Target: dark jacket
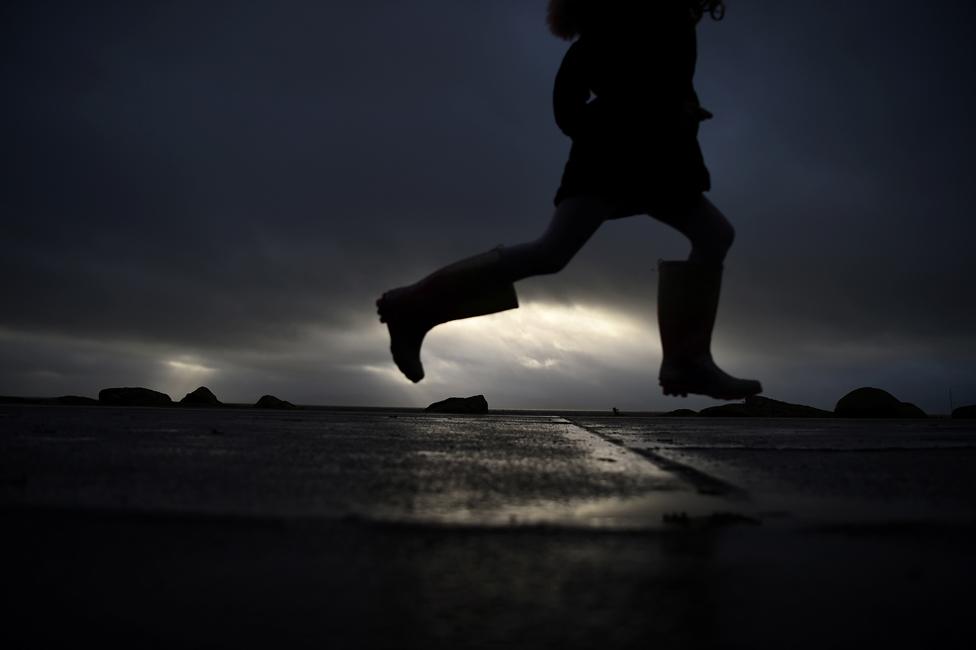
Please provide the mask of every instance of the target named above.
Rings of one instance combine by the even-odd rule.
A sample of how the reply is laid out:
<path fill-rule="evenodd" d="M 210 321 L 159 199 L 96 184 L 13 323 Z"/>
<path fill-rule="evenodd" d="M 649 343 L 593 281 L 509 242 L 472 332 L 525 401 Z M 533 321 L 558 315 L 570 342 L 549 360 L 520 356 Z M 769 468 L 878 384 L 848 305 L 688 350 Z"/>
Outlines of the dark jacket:
<path fill-rule="evenodd" d="M 687 3 L 674 0 L 602 0 L 588 5 L 595 14 L 587 16 L 586 28 L 566 54 L 556 78 L 553 101 L 556 123 L 574 141 L 554 201 L 557 205 L 566 198 L 585 194 L 607 197 L 631 213 L 680 210 L 710 188 L 710 177 L 697 138 L 699 122 L 711 115 L 700 107 L 693 83 L 697 57 L 696 22 L 691 16 Z"/>
<path fill-rule="evenodd" d="M 556 77 L 553 98 L 554 114 L 558 127 L 572 138 L 652 135 L 675 127 L 677 121 L 692 120 L 696 122 L 711 116 L 700 107 L 693 83 L 697 57 L 696 23 L 691 17 L 686 6 L 679 2 L 643 2 L 615 4 L 603 15 L 592 16 L 586 29 L 566 53 Z"/>

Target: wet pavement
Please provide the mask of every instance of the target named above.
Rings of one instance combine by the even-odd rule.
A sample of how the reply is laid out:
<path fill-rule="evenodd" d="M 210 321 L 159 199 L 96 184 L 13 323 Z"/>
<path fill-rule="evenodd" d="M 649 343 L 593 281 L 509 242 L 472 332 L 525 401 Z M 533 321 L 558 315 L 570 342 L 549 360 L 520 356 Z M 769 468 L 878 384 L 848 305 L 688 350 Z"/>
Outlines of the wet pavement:
<path fill-rule="evenodd" d="M 976 569 L 976 427 L 950 421 L 896 422 L 725 420 L 523 415 L 449 416 L 422 413 L 19 407 L 0 407 L 0 507 L 6 624 L 0 630 L 3 647 L 49 647 L 77 641 L 147 647 L 552 647 L 569 648 L 696 647 L 771 648 L 971 646 L 976 637 L 968 624 Z"/>

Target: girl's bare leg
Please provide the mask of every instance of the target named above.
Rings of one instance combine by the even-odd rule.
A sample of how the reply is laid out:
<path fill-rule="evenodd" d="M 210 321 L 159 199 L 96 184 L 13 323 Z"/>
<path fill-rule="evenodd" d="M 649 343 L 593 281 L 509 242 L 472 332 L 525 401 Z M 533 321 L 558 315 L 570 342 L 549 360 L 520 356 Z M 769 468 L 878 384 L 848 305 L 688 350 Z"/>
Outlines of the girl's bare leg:
<path fill-rule="evenodd" d="M 665 211 L 651 215 L 655 218 L 675 228 L 690 240 L 692 247 L 688 261 L 693 262 L 720 265 L 724 262 L 725 257 L 735 238 L 735 231 L 732 225 L 718 208 L 707 197 L 703 196 L 688 208 L 679 212 Z"/>
<path fill-rule="evenodd" d="M 670 395 L 704 394 L 719 399 L 742 399 L 762 392 L 760 381 L 732 377 L 716 365 L 711 354 L 711 338 L 718 307 L 724 258 L 734 239 L 734 229 L 721 212 L 707 199 L 703 197 L 683 213 L 653 215 L 686 235 L 692 243 L 692 251 L 687 261 L 661 262 L 659 270 L 658 314 L 663 356 L 659 380 L 664 393 Z"/>
<path fill-rule="evenodd" d="M 536 275 L 555 273 L 564 268 L 605 220 L 614 213 L 614 205 L 594 196 L 567 198 L 557 208 L 549 226 L 542 236 L 531 242 L 510 247 L 500 247 L 446 266 L 414 284 L 386 292 L 376 303 L 381 322 L 386 322 L 390 334 L 392 355 L 399 369 L 412 381 L 418 382 L 425 376 L 419 353 L 426 333 L 439 324 L 453 320 L 498 312 L 518 306 L 513 284 L 517 280 Z"/>
<path fill-rule="evenodd" d="M 501 249 L 503 273 L 512 282 L 532 276 L 557 273 L 564 268 L 603 223 L 614 214 L 615 208 L 613 203 L 595 196 L 581 196 L 564 199 L 558 206 L 545 232 L 537 240 Z"/>

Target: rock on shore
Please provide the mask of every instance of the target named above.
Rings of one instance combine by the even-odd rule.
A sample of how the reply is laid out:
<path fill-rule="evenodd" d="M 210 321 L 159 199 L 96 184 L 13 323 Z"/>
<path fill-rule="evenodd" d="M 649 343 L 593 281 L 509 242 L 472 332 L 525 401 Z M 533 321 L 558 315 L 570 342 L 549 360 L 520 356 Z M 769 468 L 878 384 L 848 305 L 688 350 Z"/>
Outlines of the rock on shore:
<path fill-rule="evenodd" d="M 465 398 L 453 397 L 429 405 L 425 410 L 429 412 L 444 413 L 454 413 L 465 414 L 488 413 L 488 404 L 484 395 L 477 395 Z"/>
<path fill-rule="evenodd" d="M 197 389 L 187 394 L 180 402 L 181 405 L 192 406 L 220 406 L 222 404 L 211 390 L 202 386 Z"/>
<path fill-rule="evenodd" d="M 77 406 L 84 406 L 97 405 L 99 402 L 95 399 L 87 397 L 72 395 L 64 395 L 66 396 L 61 396 L 54 399 L 55 403 L 60 405 Z"/>
<path fill-rule="evenodd" d="M 870 387 L 863 387 L 852 391 L 838 401 L 834 412 L 838 417 L 859 418 L 926 418 L 927 414 L 914 404 L 899 401 L 896 397 L 881 389 Z"/>
<path fill-rule="evenodd" d="M 696 411 L 689 409 L 679 409 L 668 412 L 662 413 L 659 417 L 695 417 L 699 415 Z"/>
<path fill-rule="evenodd" d="M 700 415 L 707 417 L 760 417 L 783 418 L 813 418 L 834 417 L 832 412 L 804 405 L 798 405 L 758 396 L 745 398 L 744 402 L 711 407 L 701 410 Z"/>
<path fill-rule="evenodd" d="M 264 395 L 254 405 L 255 408 L 270 409 L 286 409 L 295 408 L 294 404 L 271 395 Z"/>
<path fill-rule="evenodd" d="M 173 402 L 169 395 L 149 389 L 140 387 L 120 387 L 118 388 L 108 388 L 100 390 L 98 400 L 100 404 L 114 406 L 170 406 Z"/>
<path fill-rule="evenodd" d="M 970 405 L 957 408 L 952 411 L 952 419 L 976 419 L 976 405 Z"/>

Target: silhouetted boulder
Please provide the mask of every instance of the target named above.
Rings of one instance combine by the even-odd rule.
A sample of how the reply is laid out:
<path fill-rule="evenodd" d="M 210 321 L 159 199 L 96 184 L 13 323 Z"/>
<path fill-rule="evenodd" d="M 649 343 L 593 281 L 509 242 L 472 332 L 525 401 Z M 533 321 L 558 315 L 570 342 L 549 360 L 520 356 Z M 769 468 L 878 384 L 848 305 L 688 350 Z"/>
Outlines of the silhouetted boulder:
<path fill-rule="evenodd" d="M 850 392 L 837 403 L 834 413 L 839 417 L 858 418 L 924 418 L 928 416 L 921 409 L 912 404 L 900 401 L 888 392 L 877 388 L 863 387 Z"/>
<path fill-rule="evenodd" d="M 186 395 L 180 402 L 181 405 L 190 406 L 219 406 L 222 404 L 217 398 L 211 390 L 202 386 Z"/>
<path fill-rule="evenodd" d="M 952 412 L 952 419 L 972 419 L 976 418 L 976 405 L 970 405 L 957 408 Z"/>
<path fill-rule="evenodd" d="M 788 403 L 760 396 L 745 398 L 744 402 L 705 408 L 699 414 L 706 417 L 759 417 L 782 418 L 814 418 L 831 417 L 835 415 L 829 411 L 807 406 Z"/>
<path fill-rule="evenodd" d="M 257 408 L 268 409 L 288 409 L 295 408 L 294 404 L 271 395 L 264 395 L 253 405 Z"/>
<path fill-rule="evenodd" d="M 122 387 L 120 388 L 108 388 L 100 391 L 98 400 L 100 404 L 115 406 L 169 406 L 173 404 L 170 397 L 163 393 L 140 387 Z"/>
<path fill-rule="evenodd" d="M 928 416 L 921 408 L 911 403 L 903 402 L 899 402 L 897 409 L 897 415 L 896 417 L 909 419 L 912 418 L 927 418 Z"/>
<path fill-rule="evenodd" d="M 452 397 L 439 402 L 433 403 L 426 408 L 427 412 L 469 414 L 484 413 L 488 413 L 488 404 L 484 395 L 478 395 L 466 398 Z"/>
<path fill-rule="evenodd" d="M 98 405 L 99 401 L 92 398 L 80 396 L 69 395 L 55 398 L 54 402 L 60 405 L 81 406 Z"/>
<path fill-rule="evenodd" d="M 678 409 L 673 411 L 672 411 L 661 414 L 661 417 L 695 417 L 699 415 L 696 411 L 689 409 Z"/>
<path fill-rule="evenodd" d="M 702 409 L 700 413 L 701 417 L 752 417 L 744 403 L 731 403 Z"/>

